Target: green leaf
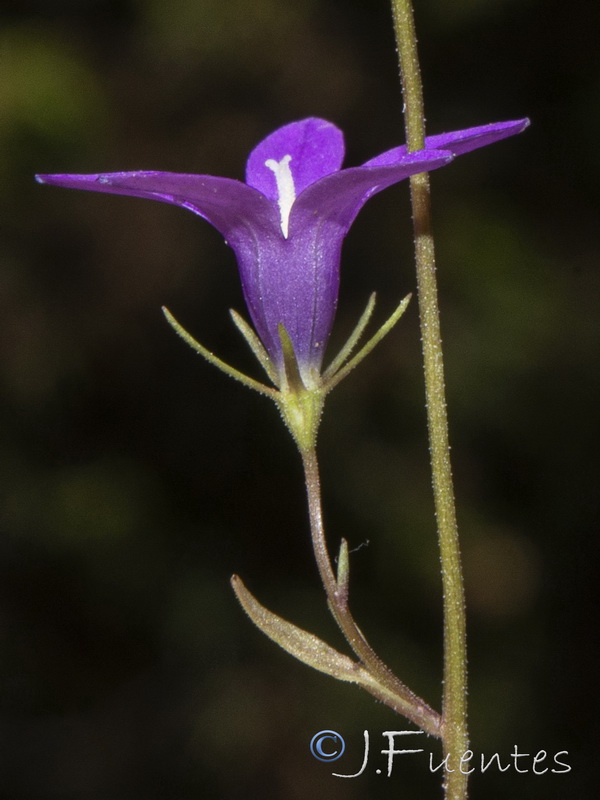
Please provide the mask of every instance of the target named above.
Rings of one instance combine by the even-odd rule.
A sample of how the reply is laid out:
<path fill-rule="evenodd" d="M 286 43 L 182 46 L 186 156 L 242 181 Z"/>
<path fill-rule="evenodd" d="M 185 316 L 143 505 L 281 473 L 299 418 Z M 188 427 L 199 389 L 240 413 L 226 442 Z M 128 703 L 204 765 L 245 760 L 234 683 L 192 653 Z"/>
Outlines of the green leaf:
<path fill-rule="evenodd" d="M 250 618 L 259 629 L 287 652 L 302 662 L 324 673 L 340 680 L 359 684 L 372 683 L 372 679 L 361 665 L 345 655 L 339 652 L 314 635 L 298 627 L 278 616 L 261 605 L 247 589 L 240 578 L 234 574 L 231 580 L 232 586 L 240 603 Z"/>
<path fill-rule="evenodd" d="M 398 680 L 394 679 L 396 686 L 391 686 L 387 680 L 382 681 L 366 667 L 334 649 L 317 637 L 285 620 L 262 606 L 246 588 L 240 578 L 234 574 L 231 579 L 232 586 L 240 603 L 254 624 L 267 636 L 287 652 L 310 667 L 340 680 L 358 685 L 399 713 L 404 715 L 428 733 L 440 737 L 441 720 L 439 716 Z"/>

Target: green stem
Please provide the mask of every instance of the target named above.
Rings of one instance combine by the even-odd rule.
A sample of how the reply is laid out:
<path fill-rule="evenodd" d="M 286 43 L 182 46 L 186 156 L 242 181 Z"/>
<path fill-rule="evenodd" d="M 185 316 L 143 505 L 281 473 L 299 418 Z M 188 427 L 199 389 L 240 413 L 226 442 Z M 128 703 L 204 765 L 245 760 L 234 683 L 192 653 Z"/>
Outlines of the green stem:
<path fill-rule="evenodd" d="M 333 571 L 326 543 L 323 520 L 318 464 L 315 447 L 301 450 L 306 483 L 311 533 L 316 561 L 331 611 L 347 641 L 374 680 L 374 684 L 368 690 L 386 704 L 412 721 L 427 733 L 439 738 L 440 734 L 440 716 L 397 678 L 375 653 L 356 624 L 348 606 L 347 574 L 339 584 Z"/>
<path fill-rule="evenodd" d="M 442 733 L 445 755 L 451 755 L 456 771 L 446 774 L 445 793 L 447 800 L 465 800 L 467 796 L 467 777 L 455 765 L 468 746 L 466 699 L 467 684 L 466 661 L 466 626 L 463 583 L 450 459 L 442 350 L 430 206 L 429 174 L 423 173 L 410 178 L 418 290 L 433 487 L 439 540 L 444 599 L 444 687 L 442 719 Z M 399 56 L 405 111 L 406 136 L 409 151 L 423 149 L 425 136 L 425 117 L 412 5 L 410 0 L 392 0 L 394 24 Z"/>

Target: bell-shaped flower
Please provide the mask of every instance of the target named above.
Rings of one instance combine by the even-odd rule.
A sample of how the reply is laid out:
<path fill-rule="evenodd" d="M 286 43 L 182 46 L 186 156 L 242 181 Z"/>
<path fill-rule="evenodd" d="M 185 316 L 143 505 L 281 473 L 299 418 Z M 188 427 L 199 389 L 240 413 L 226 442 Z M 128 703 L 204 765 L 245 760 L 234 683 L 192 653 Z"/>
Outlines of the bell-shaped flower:
<path fill-rule="evenodd" d="M 245 183 L 225 177 L 149 171 L 79 175 L 65 174 L 36 176 L 41 183 L 153 199 L 181 206 L 201 216 L 219 230 L 236 254 L 245 299 L 256 333 L 237 315 L 233 318 L 279 390 L 287 393 L 295 382 L 309 392 L 319 392 L 334 381 L 358 336 L 344 350 L 344 359 L 335 359 L 335 370 L 322 371 L 323 356 L 332 327 L 338 299 L 341 249 L 345 235 L 365 202 L 376 193 L 416 173 L 430 171 L 448 163 L 455 156 L 521 132 L 529 121 L 502 122 L 427 138 L 425 150 L 408 153 L 406 146 L 392 149 L 357 167 L 341 168 L 344 155 L 343 135 L 337 127 L 322 119 L 310 118 L 281 127 L 257 145 L 248 158 Z M 227 367 L 195 341 L 168 315 L 178 332 L 218 366 Z M 245 382 L 263 390 L 267 388 L 248 378 Z M 358 326 L 361 333 L 370 310 Z"/>

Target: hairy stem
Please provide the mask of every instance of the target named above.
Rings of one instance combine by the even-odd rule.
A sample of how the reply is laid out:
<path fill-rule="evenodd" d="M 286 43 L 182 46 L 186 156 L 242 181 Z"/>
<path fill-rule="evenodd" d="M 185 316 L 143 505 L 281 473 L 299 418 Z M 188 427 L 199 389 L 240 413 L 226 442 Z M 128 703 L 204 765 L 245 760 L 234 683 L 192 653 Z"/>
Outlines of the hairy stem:
<path fill-rule="evenodd" d="M 421 173 L 410 178 L 418 290 L 433 489 L 439 540 L 444 599 L 444 689 L 442 719 L 442 736 L 445 754 L 450 755 L 454 764 L 468 747 L 466 698 L 467 685 L 466 662 L 466 628 L 464 594 L 449 448 L 443 361 L 430 207 L 430 187 L 428 173 Z M 412 151 L 424 148 L 425 124 L 423 97 L 411 0 L 392 0 L 394 23 L 399 56 L 405 111 L 405 122 L 408 150 Z M 467 800 L 467 776 L 456 769 L 446 774 L 445 791 L 447 800 Z"/>
<path fill-rule="evenodd" d="M 375 680 L 374 688 L 369 690 L 386 704 L 412 721 L 428 734 L 440 738 L 440 716 L 399 680 L 375 653 L 356 624 L 349 609 L 347 580 L 339 583 L 333 570 L 326 542 L 323 521 L 319 473 L 315 447 L 301 452 L 304 469 L 307 492 L 311 533 L 316 561 L 331 611 L 347 641 L 364 666 Z"/>

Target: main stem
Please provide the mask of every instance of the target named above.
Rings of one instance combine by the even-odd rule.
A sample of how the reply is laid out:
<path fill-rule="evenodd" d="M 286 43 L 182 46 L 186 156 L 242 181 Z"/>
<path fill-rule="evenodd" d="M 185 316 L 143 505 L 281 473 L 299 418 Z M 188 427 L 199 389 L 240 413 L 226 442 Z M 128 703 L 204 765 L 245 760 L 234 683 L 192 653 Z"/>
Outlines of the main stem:
<path fill-rule="evenodd" d="M 466 697 L 467 689 L 465 604 L 449 447 L 442 348 L 430 206 L 430 187 L 428 173 L 421 173 L 410 178 L 418 291 L 433 488 L 439 541 L 444 600 L 444 688 L 442 718 L 442 736 L 445 755 L 451 755 L 454 771 L 446 774 L 445 791 L 447 800 L 467 800 L 467 776 L 460 771 L 457 762 L 468 746 Z M 399 56 L 405 111 L 405 122 L 408 150 L 412 151 L 424 148 L 425 139 L 425 122 L 423 97 L 413 13 L 411 0 L 392 0 L 394 24 Z"/>

